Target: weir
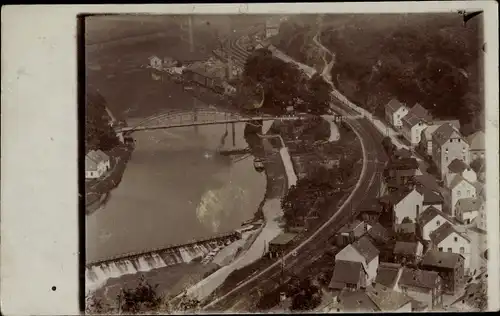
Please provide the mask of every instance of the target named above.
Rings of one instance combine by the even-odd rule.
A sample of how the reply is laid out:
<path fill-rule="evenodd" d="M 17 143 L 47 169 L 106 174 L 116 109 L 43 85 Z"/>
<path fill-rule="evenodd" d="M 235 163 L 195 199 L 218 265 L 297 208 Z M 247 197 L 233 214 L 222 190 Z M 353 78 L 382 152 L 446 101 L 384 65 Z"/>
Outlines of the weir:
<path fill-rule="evenodd" d="M 182 263 L 188 263 L 198 258 L 200 259 L 208 254 L 209 252 L 219 250 L 237 240 L 241 239 L 241 233 L 236 231 L 205 239 L 199 240 L 180 245 L 175 245 L 157 249 L 136 253 L 131 253 L 118 256 L 106 260 L 91 262 L 86 265 L 86 286 L 87 290 L 93 291 L 104 285 L 109 279 L 118 278 L 124 275 L 150 271 L 156 269 L 171 266 Z"/>

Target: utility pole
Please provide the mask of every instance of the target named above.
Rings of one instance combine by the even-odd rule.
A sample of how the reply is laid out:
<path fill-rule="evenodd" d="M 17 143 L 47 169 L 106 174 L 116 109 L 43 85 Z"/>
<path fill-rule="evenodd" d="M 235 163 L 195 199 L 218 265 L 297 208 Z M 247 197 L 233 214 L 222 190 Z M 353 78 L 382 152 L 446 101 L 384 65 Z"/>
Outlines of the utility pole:
<path fill-rule="evenodd" d="M 193 15 L 189 15 L 188 18 L 188 27 L 189 37 L 190 51 L 191 53 L 194 52 L 194 46 L 193 29 Z"/>

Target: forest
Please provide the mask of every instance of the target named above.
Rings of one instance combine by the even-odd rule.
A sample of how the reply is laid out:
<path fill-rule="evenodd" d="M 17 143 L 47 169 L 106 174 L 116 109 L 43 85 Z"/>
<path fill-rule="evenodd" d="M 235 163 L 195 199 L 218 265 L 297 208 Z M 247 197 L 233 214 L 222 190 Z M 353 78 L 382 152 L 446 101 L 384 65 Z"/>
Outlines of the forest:
<path fill-rule="evenodd" d="M 483 91 L 483 61 L 484 49 L 482 31 L 482 17 L 478 16 L 464 24 L 462 17 L 456 13 L 435 14 L 329 15 L 324 18 L 320 41 L 335 54 L 335 64 L 332 70 L 332 77 L 336 86 L 348 99 L 380 116 L 383 115 L 384 104 L 395 97 L 412 107 L 417 101 L 428 109 L 436 119 L 456 118 L 460 120 L 463 134 L 467 135 L 484 128 Z M 309 64 L 317 63 L 317 57 L 311 57 L 310 43 L 313 35 L 312 26 L 295 21 L 282 24 L 276 45 L 292 57 Z M 281 40 L 287 38 L 293 40 Z"/>
<path fill-rule="evenodd" d="M 96 90 L 89 89 L 86 94 L 85 115 L 85 152 L 99 149 L 104 151 L 108 151 L 120 144 L 119 140 L 110 123 L 111 119 L 106 110 L 106 106 L 107 106 L 105 98 Z"/>

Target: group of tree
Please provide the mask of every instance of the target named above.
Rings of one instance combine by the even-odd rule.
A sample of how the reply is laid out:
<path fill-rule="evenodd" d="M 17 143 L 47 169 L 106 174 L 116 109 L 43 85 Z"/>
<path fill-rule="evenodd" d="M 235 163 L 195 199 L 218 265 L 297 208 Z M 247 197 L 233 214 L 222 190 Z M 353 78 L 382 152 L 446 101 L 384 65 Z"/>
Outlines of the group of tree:
<path fill-rule="evenodd" d="M 417 102 L 430 110 L 433 116 L 440 119 L 457 118 L 461 121 L 463 135 L 467 135 L 484 127 L 483 94 L 483 56 L 482 17 L 468 21 L 464 28 L 462 16 L 455 13 L 424 14 L 350 15 L 325 16 L 320 41 L 335 54 L 335 63 L 332 69 L 332 77 L 337 88 L 347 97 L 361 106 L 379 115 L 383 114 L 384 105 L 391 99 L 395 97 L 411 106 Z M 286 23 L 282 23 L 276 44 L 289 55 L 303 62 L 311 64 L 306 53 L 311 40 L 313 22 L 308 25 L 291 20 Z"/>
<path fill-rule="evenodd" d="M 87 91 L 85 109 L 85 148 L 86 152 L 99 149 L 105 151 L 109 150 L 119 145 L 119 140 L 113 128 L 110 123 L 111 119 L 106 110 L 107 104 L 105 98 L 96 90 Z"/>
<path fill-rule="evenodd" d="M 264 102 L 261 110 L 270 113 L 285 113 L 290 106 L 295 110 L 303 112 L 309 112 L 317 114 L 324 114 L 329 106 L 330 100 L 330 87 L 319 74 L 314 76 L 310 80 L 294 63 L 288 63 L 274 56 L 270 50 L 263 48 L 254 51 L 247 59 L 244 68 L 243 77 L 242 90 L 250 88 L 259 87 L 259 94 L 263 90 L 264 98 Z"/>
<path fill-rule="evenodd" d="M 132 288 L 122 288 L 114 300 L 108 301 L 99 296 L 94 293 L 89 293 L 86 298 L 86 313 L 91 315 L 100 314 L 116 314 L 165 313 L 167 314 L 176 311 L 192 312 L 198 310 L 200 306 L 200 302 L 196 299 L 190 297 L 185 294 L 175 301 L 169 297 L 165 297 L 158 289 L 158 284 L 154 285 L 150 283 L 141 275 L 138 285 Z"/>
<path fill-rule="evenodd" d="M 303 219 L 313 212 L 317 212 L 320 214 L 331 196 L 339 192 L 343 189 L 344 183 L 342 177 L 342 173 L 336 168 L 331 169 L 320 166 L 309 175 L 298 180 L 296 184 L 291 187 L 281 201 L 281 205 L 284 213 L 284 218 L 288 227 L 292 227 L 303 224 Z"/>

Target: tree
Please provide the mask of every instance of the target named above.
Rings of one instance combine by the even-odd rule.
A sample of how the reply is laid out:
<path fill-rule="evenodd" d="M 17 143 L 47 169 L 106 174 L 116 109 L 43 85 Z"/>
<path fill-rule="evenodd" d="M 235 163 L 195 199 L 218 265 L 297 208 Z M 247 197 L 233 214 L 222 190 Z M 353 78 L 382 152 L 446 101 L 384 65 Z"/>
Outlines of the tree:
<path fill-rule="evenodd" d="M 141 276 L 138 287 L 131 289 L 121 289 L 121 290 L 117 297 L 118 305 L 118 310 L 125 313 L 133 313 L 159 311 L 165 304 L 164 297 L 157 292 L 158 284 L 152 285 L 142 276 Z"/>
<path fill-rule="evenodd" d="M 99 149 L 107 151 L 119 145 L 120 142 L 115 132 L 110 124 L 111 120 L 106 110 L 107 106 L 107 103 L 104 97 L 96 90 L 89 90 L 86 97 L 85 134 L 85 143 L 86 151 Z"/>
<path fill-rule="evenodd" d="M 310 278 L 307 278 L 300 281 L 300 292 L 293 297 L 291 307 L 291 311 L 308 311 L 312 310 L 316 307 L 321 303 L 321 293 L 320 288 L 313 284 Z"/>

